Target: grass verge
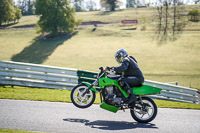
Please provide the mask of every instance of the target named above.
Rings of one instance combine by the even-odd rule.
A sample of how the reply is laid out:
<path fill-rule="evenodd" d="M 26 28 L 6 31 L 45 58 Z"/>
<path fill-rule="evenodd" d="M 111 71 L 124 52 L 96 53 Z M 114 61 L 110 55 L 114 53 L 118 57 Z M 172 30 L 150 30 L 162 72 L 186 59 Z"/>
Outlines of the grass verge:
<path fill-rule="evenodd" d="M 22 130 L 10 129 L 0 129 L 0 132 L 3 133 L 36 133 L 34 132 Z M 39 133 L 43 133 L 41 132 L 36 132 Z"/>
<path fill-rule="evenodd" d="M 71 91 L 69 90 L 48 89 L 36 88 L 18 87 L 13 87 L 15 88 L 9 87 L 5 87 L 7 88 L 0 87 L 0 98 L 3 99 L 11 99 L 30 100 L 43 101 L 62 102 L 71 102 L 70 95 Z M 158 107 L 163 108 L 175 108 L 194 109 L 200 109 L 200 105 L 196 104 L 192 104 L 186 103 L 176 102 L 160 100 L 155 100 L 156 103 Z M 101 103 L 100 102 L 100 97 L 98 92 L 97 94 L 95 102 L 97 104 Z"/>

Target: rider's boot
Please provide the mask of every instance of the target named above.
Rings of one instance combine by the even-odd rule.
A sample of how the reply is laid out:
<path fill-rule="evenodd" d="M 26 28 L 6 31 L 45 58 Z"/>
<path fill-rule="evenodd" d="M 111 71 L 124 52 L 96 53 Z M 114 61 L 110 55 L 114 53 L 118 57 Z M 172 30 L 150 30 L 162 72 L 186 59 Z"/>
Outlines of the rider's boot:
<path fill-rule="evenodd" d="M 137 99 L 135 95 L 134 96 L 133 91 L 127 82 L 121 80 L 119 83 L 120 87 L 121 85 L 123 89 L 127 91 L 127 94 L 129 94 L 128 100 L 123 103 L 129 104 L 135 102 Z"/>
<path fill-rule="evenodd" d="M 128 100 L 124 103 L 129 104 L 130 104 L 136 101 L 137 99 L 135 95 L 134 96 L 133 91 L 129 85 L 126 85 L 127 89 L 126 87 L 127 91 L 128 89 L 127 94 L 129 94 Z"/>

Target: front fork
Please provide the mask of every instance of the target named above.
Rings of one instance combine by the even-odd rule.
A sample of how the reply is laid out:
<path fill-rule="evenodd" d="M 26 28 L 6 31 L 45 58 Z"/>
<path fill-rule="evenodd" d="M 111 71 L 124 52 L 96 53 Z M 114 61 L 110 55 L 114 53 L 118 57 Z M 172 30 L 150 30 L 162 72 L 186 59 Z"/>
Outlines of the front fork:
<path fill-rule="evenodd" d="M 89 93 L 90 90 L 96 92 L 96 90 L 97 89 L 93 88 L 97 83 L 99 81 L 95 80 L 92 84 L 85 82 L 81 84 L 89 86 L 88 87 L 86 90 L 81 96 L 84 97 L 85 94 Z"/>
<path fill-rule="evenodd" d="M 84 97 L 85 94 L 89 93 L 90 89 L 94 86 L 92 85 L 91 85 L 87 88 L 89 89 L 85 89 L 87 90 L 80 96 Z"/>

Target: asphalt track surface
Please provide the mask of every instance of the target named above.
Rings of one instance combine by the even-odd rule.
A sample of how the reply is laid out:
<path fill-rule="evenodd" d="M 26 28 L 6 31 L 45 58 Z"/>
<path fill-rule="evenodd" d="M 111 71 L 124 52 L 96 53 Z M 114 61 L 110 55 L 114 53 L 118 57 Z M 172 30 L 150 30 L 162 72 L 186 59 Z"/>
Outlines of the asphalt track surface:
<path fill-rule="evenodd" d="M 26 130 L 31 131 L 69 133 L 99 133 L 103 132 L 136 133 L 200 133 L 200 110 L 182 109 L 173 109 L 159 108 L 157 116 L 152 122 L 148 124 L 144 124 L 138 123 L 132 119 L 129 109 L 125 112 L 121 111 L 114 113 L 99 108 L 99 105 L 93 105 L 86 109 L 82 109 L 76 108 L 73 104 L 69 103 L 53 102 L 33 101 L 19 100 L 14 100 L 0 99 L 0 128 Z"/>

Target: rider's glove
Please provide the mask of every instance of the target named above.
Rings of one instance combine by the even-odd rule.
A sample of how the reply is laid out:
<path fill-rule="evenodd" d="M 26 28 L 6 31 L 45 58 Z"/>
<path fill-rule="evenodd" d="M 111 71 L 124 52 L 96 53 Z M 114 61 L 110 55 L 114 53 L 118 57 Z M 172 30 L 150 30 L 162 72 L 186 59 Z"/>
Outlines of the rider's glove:
<path fill-rule="evenodd" d="M 108 71 L 110 71 L 111 68 L 107 66 L 106 69 Z"/>
<path fill-rule="evenodd" d="M 110 67 L 110 72 L 114 73 L 115 71 L 114 72 L 114 67 Z"/>

